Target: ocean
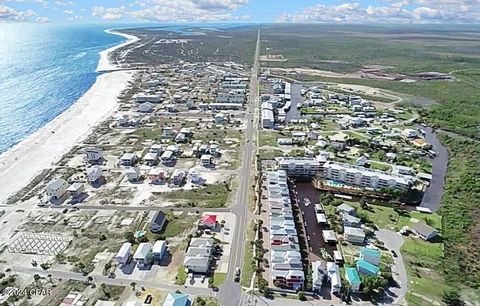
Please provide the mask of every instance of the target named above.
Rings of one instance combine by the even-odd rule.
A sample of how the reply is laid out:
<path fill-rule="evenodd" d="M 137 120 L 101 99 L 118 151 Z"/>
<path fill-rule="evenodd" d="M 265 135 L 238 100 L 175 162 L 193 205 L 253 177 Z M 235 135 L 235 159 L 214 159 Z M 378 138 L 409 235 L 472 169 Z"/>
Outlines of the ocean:
<path fill-rule="evenodd" d="M 245 24 L 218 23 L 214 24 L 105 24 L 12 24 L 0 23 L 0 154 L 6 151 L 26 137 L 42 127 L 67 109 L 93 85 L 98 75 L 96 71 L 99 59 L 99 52 L 125 41 L 124 37 L 116 35 L 105 33 L 105 29 L 113 29 L 144 27 L 153 30 L 171 31 L 185 35 L 199 35 L 204 34 L 192 29 L 204 29 L 219 30 L 245 26 Z"/>
<path fill-rule="evenodd" d="M 99 60 L 99 52 L 125 41 L 123 37 L 103 32 L 113 25 L 63 25 L 53 24 L 49 25 L 27 24 L 0 24 L 0 153 L 4 152 L 46 124 L 67 109 L 93 85 L 98 75 L 95 71 Z"/>

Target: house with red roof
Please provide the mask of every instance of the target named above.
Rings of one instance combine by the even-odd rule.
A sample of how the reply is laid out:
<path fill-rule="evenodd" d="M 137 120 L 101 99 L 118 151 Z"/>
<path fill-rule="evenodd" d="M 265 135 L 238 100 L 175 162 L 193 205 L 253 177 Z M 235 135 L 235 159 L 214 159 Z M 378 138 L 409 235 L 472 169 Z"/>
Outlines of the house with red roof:
<path fill-rule="evenodd" d="M 212 230 L 215 230 L 217 225 L 217 216 L 215 215 L 204 215 L 201 220 L 200 225 L 200 226 L 204 228 L 208 228 Z"/>

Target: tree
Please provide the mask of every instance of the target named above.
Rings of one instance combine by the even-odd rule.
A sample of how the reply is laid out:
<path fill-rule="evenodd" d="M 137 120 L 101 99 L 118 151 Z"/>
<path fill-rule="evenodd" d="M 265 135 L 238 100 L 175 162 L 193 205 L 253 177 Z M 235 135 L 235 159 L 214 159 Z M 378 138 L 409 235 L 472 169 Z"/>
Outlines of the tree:
<path fill-rule="evenodd" d="M 135 241 L 134 233 L 130 231 L 126 232 L 124 236 L 125 240 L 126 240 L 131 243 L 134 243 Z"/>
<path fill-rule="evenodd" d="M 100 285 L 100 289 L 106 298 L 109 299 L 111 295 L 109 291 L 108 292 L 107 287 L 105 283 L 103 283 Z"/>
<path fill-rule="evenodd" d="M 38 274 L 34 274 L 33 278 L 34 278 L 35 283 L 37 287 L 40 287 L 40 282 L 41 276 Z"/>
<path fill-rule="evenodd" d="M 155 257 L 153 253 L 154 252 L 148 252 L 145 257 L 145 262 L 150 265 L 153 265 L 154 261 L 155 261 Z"/>
<path fill-rule="evenodd" d="M 305 301 L 306 299 L 305 293 L 303 291 L 299 291 L 298 296 L 299 300 L 301 301 Z"/>
<path fill-rule="evenodd" d="M 136 282 L 131 282 L 130 285 L 132 289 L 132 291 L 136 292 L 134 291 L 136 291 L 136 284 L 137 286 Z"/>
<path fill-rule="evenodd" d="M 460 294 L 455 290 L 450 290 L 448 291 L 444 291 L 442 297 L 442 301 L 448 306 L 463 306 L 466 304 L 465 303 L 461 298 Z"/>

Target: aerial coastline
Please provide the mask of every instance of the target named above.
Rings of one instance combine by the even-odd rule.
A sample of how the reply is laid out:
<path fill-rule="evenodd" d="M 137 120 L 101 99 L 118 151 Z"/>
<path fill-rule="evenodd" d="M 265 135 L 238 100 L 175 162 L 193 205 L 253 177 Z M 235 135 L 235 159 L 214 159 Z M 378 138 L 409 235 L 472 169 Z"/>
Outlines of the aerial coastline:
<path fill-rule="evenodd" d="M 107 29 L 107 33 L 127 37 L 127 41 L 100 52 L 100 58 L 96 72 L 106 72 L 98 76 L 91 88 L 68 109 L 57 117 L 10 149 L 0 155 L 0 204 L 4 204 L 9 197 L 27 184 L 44 169 L 54 164 L 77 143 L 89 135 L 94 127 L 109 117 L 117 107 L 117 97 L 126 86 L 132 75 L 132 71 L 113 71 L 118 67 L 109 60 L 108 56 L 112 51 L 136 41 L 136 37 Z"/>

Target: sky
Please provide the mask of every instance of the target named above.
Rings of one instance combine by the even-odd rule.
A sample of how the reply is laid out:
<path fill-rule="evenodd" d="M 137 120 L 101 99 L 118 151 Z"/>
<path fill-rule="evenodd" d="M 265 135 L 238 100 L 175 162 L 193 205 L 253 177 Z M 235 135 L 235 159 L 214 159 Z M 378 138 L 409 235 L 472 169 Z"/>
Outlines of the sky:
<path fill-rule="evenodd" d="M 355 23 L 408 23 L 478 23 L 480 19 L 480 0 L 325 0 L 321 1 L 315 0 L 0 0 L 0 22 L 76 23 L 83 22 L 93 23 L 102 22 L 120 22 L 124 23 L 155 22 L 192 22 L 197 23 L 201 22 L 272 23 Z"/>

